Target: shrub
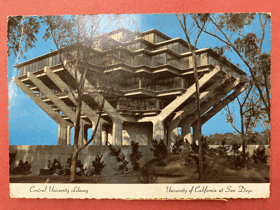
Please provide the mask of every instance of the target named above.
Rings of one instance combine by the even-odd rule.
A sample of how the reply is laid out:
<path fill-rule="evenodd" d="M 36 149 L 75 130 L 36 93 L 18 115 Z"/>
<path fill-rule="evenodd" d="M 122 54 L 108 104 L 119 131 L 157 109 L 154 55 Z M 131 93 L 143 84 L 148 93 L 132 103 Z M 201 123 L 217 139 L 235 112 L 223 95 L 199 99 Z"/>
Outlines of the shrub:
<path fill-rule="evenodd" d="M 181 156 L 184 160 L 184 161 L 183 165 L 186 166 L 188 165 L 190 161 L 189 156 L 189 154 L 191 150 L 191 146 L 189 142 L 187 140 L 182 146 L 180 151 L 181 155 Z"/>
<path fill-rule="evenodd" d="M 50 162 L 52 161 L 48 160 L 48 167 L 50 171 L 51 174 L 54 175 L 62 175 L 63 173 L 63 169 L 62 171 L 63 167 L 61 166 L 61 162 L 59 160 L 55 159 L 54 159 L 52 163 Z"/>
<path fill-rule="evenodd" d="M 171 140 L 173 144 L 171 147 L 171 149 L 172 153 L 177 154 L 181 152 L 181 148 L 184 144 L 184 139 L 181 137 L 177 136 L 175 140 L 176 141 L 173 141 Z"/>
<path fill-rule="evenodd" d="M 206 153 L 210 153 L 208 151 L 208 145 L 205 137 L 203 136 L 201 136 L 202 151 L 202 155 L 203 169 L 205 173 L 206 169 L 207 166 L 204 160 L 205 160 L 205 157 Z M 199 153 L 199 147 L 196 143 L 195 141 L 192 141 L 191 147 L 192 151 L 196 154 L 194 155 L 190 155 L 190 157 L 194 159 L 196 163 L 197 169 L 198 172 L 199 170 L 199 156 L 198 151 Z"/>
<path fill-rule="evenodd" d="M 244 168 L 245 164 L 246 160 L 247 161 L 249 155 L 248 151 L 244 156 L 240 150 L 239 152 L 239 149 L 241 146 L 242 145 L 235 142 L 232 146 L 232 149 L 231 149 L 233 153 L 233 156 L 228 158 L 230 158 L 230 163 L 233 168 L 236 169 L 236 170 L 240 168 Z"/>
<path fill-rule="evenodd" d="M 104 161 L 101 161 L 103 157 L 103 155 L 99 155 L 101 156 L 97 156 L 96 155 L 95 160 L 92 161 L 92 167 L 93 167 L 92 171 L 92 175 L 101 175 L 101 173 L 103 169 L 106 165 L 105 163 L 104 165 Z"/>
<path fill-rule="evenodd" d="M 268 158 L 265 154 L 265 148 L 263 146 L 259 146 L 258 148 L 254 150 L 254 152 L 252 156 L 253 162 L 259 164 L 257 163 L 262 163 L 266 164 L 267 162 L 267 158 Z"/>
<path fill-rule="evenodd" d="M 70 175 L 71 166 L 72 158 L 72 154 L 68 159 L 67 157 L 66 167 L 65 165 L 62 169 L 62 173 L 58 174 L 61 175 Z M 81 164 L 81 160 L 77 160 L 76 167 L 76 175 L 80 176 L 85 175 L 85 169 L 82 163 Z"/>
<path fill-rule="evenodd" d="M 137 171 L 138 169 L 139 171 L 140 165 L 138 161 L 142 158 L 143 154 L 142 156 L 141 152 L 139 152 L 139 143 L 137 142 L 131 141 L 132 151 L 132 153 L 130 155 L 130 160 L 132 164 L 133 168 L 133 170 Z"/>
<path fill-rule="evenodd" d="M 30 163 L 27 161 L 26 160 L 24 164 L 22 160 L 20 160 L 18 166 L 14 168 L 11 172 L 13 174 L 23 175 L 31 173 L 31 163 Z"/>
<path fill-rule="evenodd" d="M 158 141 L 154 139 L 153 141 L 152 139 L 152 146 L 154 147 L 149 149 L 153 152 L 153 154 L 157 161 L 158 165 L 162 166 L 166 166 L 166 160 L 167 154 L 168 152 L 167 147 L 164 142 L 163 140 Z"/>
<path fill-rule="evenodd" d="M 108 143 L 109 151 L 110 149 L 109 155 L 113 157 L 115 157 L 116 161 L 122 164 L 119 164 L 117 169 L 114 170 L 116 170 L 122 172 L 120 173 L 125 173 L 129 170 L 128 165 L 129 163 L 125 160 L 125 156 L 123 152 L 122 152 L 120 147 L 115 146 L 115 147 L 112 145 Z"/>

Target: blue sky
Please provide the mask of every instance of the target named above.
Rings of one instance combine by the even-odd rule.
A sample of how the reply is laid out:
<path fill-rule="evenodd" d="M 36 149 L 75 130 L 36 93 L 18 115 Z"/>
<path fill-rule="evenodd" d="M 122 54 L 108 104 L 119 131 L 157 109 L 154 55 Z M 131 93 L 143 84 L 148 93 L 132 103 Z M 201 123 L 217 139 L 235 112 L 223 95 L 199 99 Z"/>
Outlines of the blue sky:
<path fill-rule="evenodd" d="M 9 98 L 9 141 L 10 145 L 56 145 L 58 128 L 57 124 L 14 84 L 11 80 L 13 76 L 16 76 L 16 69 L 12 67 L 15 63 L 19 63 L 25 61 L 22 57 L 18 62 L 18 58 L 9 57 L 8 60 Z M 184 33 L 175 15 L 176 14 L 159 14 L 147 15 L 139 14 L 137 15 L 128 15 L 131 23 L 127 23 L 125 27 L 131 30 L 135 30 L 137 29 L 142 32 L 155 28 L 172 38 L 176 38 L 179 37 L 185 39 Z M 210 120 L 202 127 L 202 134 L 207 135 L 217 133 L 225 133 L 234 131 L 230 124 L 226 123 L 226 117 L 222 110 Z M 50 41 L 45 41 L 41 38 L 44 34 L 44 27 L 42 27 L 39 34 L 37 35 L 38 41 L 35 48 L 30 49 L 25 55 L 27 60 L 47 53 L 55 49 L 55 45 Z M 197 48 L 206 48 L 220 46 L 222 43 L 216 39 L 204 34 L 202 34 L 198 42 Z M 266 34 L 263 46 L 263 51 L 269 53 L 271 49 L 270 38 L 271 38 L 269 24 L 266 28 Z M 245 32 L 249 32 L 253 30 L 260 38 L 261 32 L 258 21 L 258 16 L 254 22 L 254 26 L 248 28 Z M 232 62 L 239 63 L 243 66 L 238 57 L 233 53 L 228 55 L 231 59 Z M 238 106 L 236 100 L 231 105 L 236 108 L 236 114 L 238 111 Z M 238 128 L 240 127 L 238 115 L 235 120 Z M 256 130 L 263 131 L 259 126 Z M 108 31 L 114 29 L 109 27 Z"/>

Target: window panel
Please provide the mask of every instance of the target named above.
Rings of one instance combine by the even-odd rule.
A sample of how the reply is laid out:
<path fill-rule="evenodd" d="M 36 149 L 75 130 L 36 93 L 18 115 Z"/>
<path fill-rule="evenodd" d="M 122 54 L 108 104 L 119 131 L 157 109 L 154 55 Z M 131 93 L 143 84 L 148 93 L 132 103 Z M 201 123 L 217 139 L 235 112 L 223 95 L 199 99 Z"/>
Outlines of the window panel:
<path fill-rule="evenodd" d="M 179 44 L 180 43 L 176 42 L 174 43 L 173 44 L 173 51 L 178 52 L 179 52 Z"/>
<path fill-rule="evenodd" d="M 158 43 L 159 41 L 159 37 L 156 33 L 155 35 L 155 43 Z"/>
<path fill-rule="evenodd" d="M 181 68 L 186 69 L 184 68 L 189 68 L 189 57 L 183 57 L 185 58 L 181 58 Z"/>
<path fill-rule="evenodd" d="M 196 55 L 196 65 L 199 66 L 201 65 L 200 55 Z"/>

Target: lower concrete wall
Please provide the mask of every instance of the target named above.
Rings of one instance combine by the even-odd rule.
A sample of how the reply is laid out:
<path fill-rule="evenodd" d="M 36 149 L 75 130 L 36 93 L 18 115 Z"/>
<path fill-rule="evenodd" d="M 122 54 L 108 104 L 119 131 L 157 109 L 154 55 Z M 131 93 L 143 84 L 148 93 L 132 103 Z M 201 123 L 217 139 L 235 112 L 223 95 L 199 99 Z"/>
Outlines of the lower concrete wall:
<path fill-rule="evenodd" d="M 18 164 L 21 159 L 23 162 L 28 161 L 31 165 L 31 175 L 38 175 L 41 168 L 42 169 L 47 169 L 48 161 L 49 159 L 52 163 L 54 159 L 58 159 L 61 162 L 62 166 L 66 165 L 67 160 L 71 155 L 73 151 L 73 147 L 70 145 L 48 146 L 48 145 L 29 145 L 24 146 L 18 145 L 12 145 L 8 148 L 10 153 L 16 154 L 14 158 L 11 161 L 11 169 L 14 169 Z M 84 150 L 80 152 L 78 158 L 84 165 L 91 168 L 92 162 L 97 155 L 103 154 L 103 160 L 106 165 L 102 172 L 102 175 L 113 175 L 118 172 L 112 168 L 117 168 L 118 164 L 114 158 L 108 155 L 110 149 L 106 146 L 87 146 Z M 141 166 L 142 165 L 149 160 L 153 159 L 153 155 L 150 149 L 151 146 L 144 145 L 140 145 L 139 150 L 143 156 L 140 161 Z M 126 160 L 130 162 L 129 156 L 132 150 L 130 145 L 125 146 L 121 146 L 122 150 L 126 156 Z"/>

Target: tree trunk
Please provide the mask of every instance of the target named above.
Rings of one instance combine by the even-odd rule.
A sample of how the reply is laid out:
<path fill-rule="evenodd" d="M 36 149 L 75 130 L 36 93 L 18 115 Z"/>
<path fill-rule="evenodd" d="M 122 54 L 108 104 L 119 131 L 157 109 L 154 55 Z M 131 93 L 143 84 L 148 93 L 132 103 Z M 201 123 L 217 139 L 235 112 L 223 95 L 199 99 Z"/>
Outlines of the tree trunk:
<path fill-rule="evenodd" d="M 78 154 L 75 154 L 74 152 L 71 163 L 70 178 L 70 182 L 75 182 L 76 180 L 76 167 L 78 158 Z"/>
<path fill-rule="evenodd" d="M 192 53 L 192 62 L 194 70 L 194 75 L 196 87 L 196 91 L 197 107 L 198 120 L 197 121 L 197 127 L 198 133 L 197 131 L 198 144 L 199 150 L 198 148 L 199 166 L 199 180 L 203 180 L 204 179 L 203 158 L 202 150 L 201 133 L 201 113 L 200 108 L 199 91 L 199 85 L 197 68 L 196 61 L 196 55 L 194 51 Z"/>
<path fill-rule="evenodd" d="M 82 97 L 80 96 L 78 96 L 76 110 L 76 119 L 74 133 L 74 139 L 73 146 L 74 150 L 71 163 L 70 178 L 70 182 L 74 182 L 76 179 L 76 166 L 78 158 L 78 153 L 75 152 L 78 150 L 78 143 L 80 131 L 80 121 L 81 115 L 82 101 Z"/>
<path fill-rule="evenodd" d="M 244 125 L 243 116 L 242 107 L 240 107 L 240 111 L 241 125 L 241 131 L 242 147 L 242 158 L 244 162 L 244 168 L 247 169 L 247 165 L 246 154 L 245 146 L 246 146 L 245 142 L 244 133 Z"/>

